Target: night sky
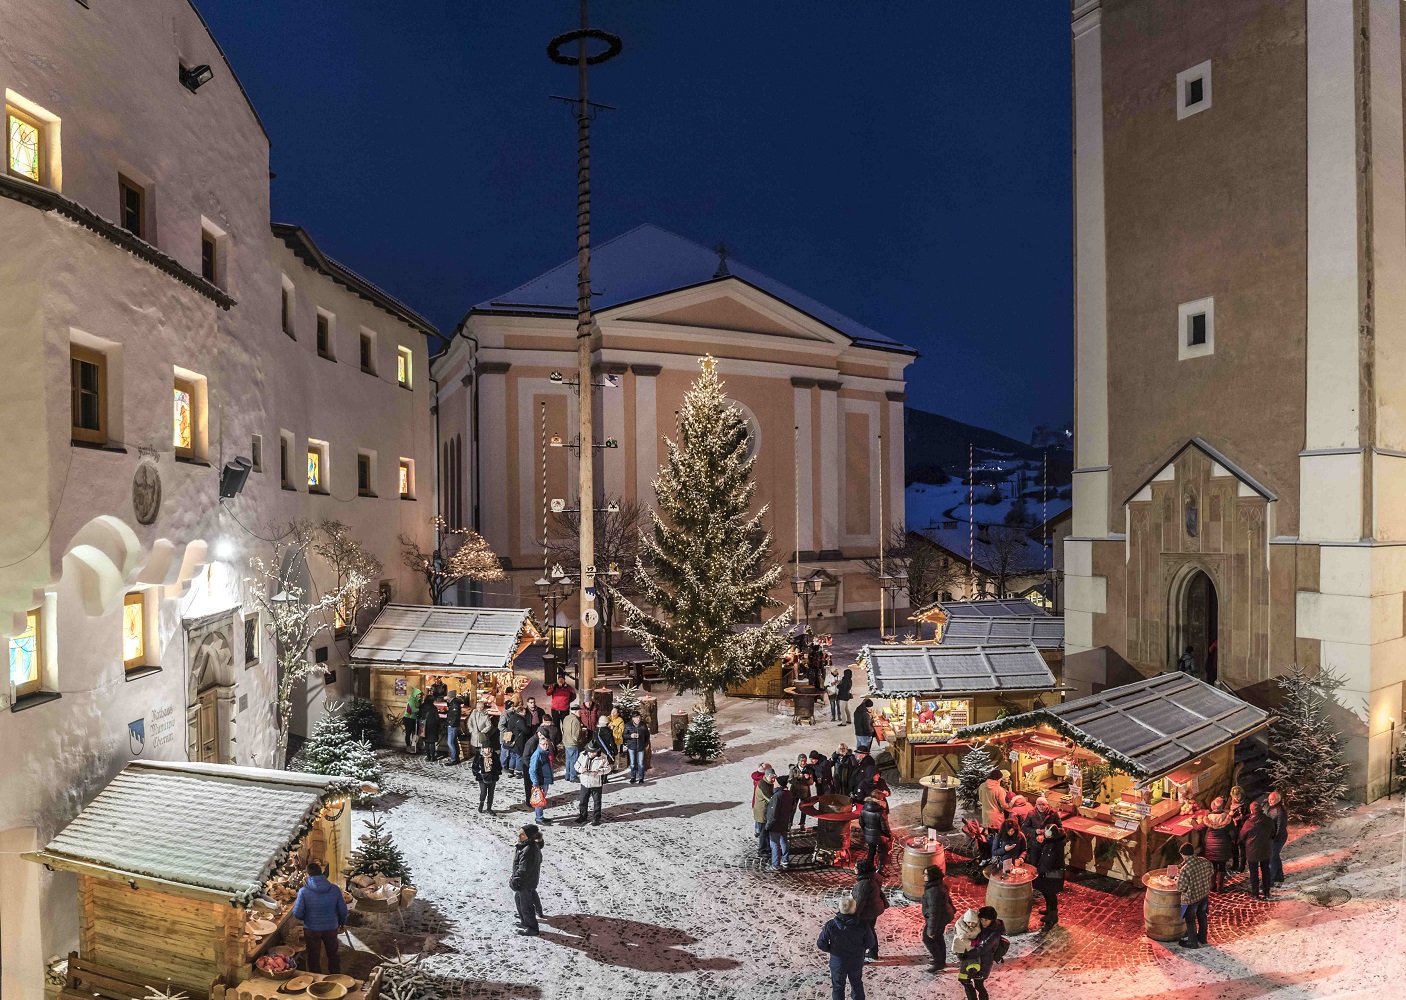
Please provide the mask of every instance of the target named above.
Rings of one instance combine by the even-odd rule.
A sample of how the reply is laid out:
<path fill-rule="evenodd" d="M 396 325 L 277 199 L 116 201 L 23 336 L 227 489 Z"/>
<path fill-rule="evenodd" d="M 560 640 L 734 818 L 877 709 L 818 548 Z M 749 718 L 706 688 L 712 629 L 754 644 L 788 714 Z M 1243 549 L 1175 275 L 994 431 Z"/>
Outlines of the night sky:
<path fill-rule="evenodd" d="M 649 221 L 710 246 L 723 239 L 736 258 L 923 352 L 908 372 L 910 404 L 1026 438 L 1035 423 L 1068 421 L 1072 407 L 1071 148 L 1068 8 L 1059 3 L 838 2 L 594 0 L 592 23 L 623 36 L 624 53 L 592 75 L 592 98 L 619 107 L 598 117 L 594 129 L 594 235 L 599 241 Z M 546 40 L 579 24 L 573 0 L 504 3 L 484 0 L 317 0 L 252 4 L 247 0 L 195 0 L 253 101 L 272 138 L 274 219 L 304 225 L 325 250 L 450 330 L 472 304 L 515 286 L 574 254 L 575 142 L 571 112 L 547 96 L 575 94 L 575 72 L 547 60 Z"/>

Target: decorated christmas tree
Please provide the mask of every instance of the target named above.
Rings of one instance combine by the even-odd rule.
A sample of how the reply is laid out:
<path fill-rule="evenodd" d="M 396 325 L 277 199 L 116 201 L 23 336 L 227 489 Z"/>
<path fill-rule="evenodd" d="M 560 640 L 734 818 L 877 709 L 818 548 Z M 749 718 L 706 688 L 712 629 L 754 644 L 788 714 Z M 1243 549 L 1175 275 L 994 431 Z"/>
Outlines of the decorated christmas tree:
<path fill-rule="evenodd" d="M 708 713 L 716 711 L 715 692 L 750 678 L 774 662 L 785 649 L 791 616 L 788 608 L 760 625 L 750 625 L 767 609 L 781 606 L 770 594 L 781 580 L 782 569 L 770 562 L 772 538 L 762 525 L 767 508 L 751 510 L 756 488 L 751 476 L 756 457 L 746 416 L 728 402 L 711 357 L 702 359 L 703 372 L 685 396 L 679 415 L 679 439 L 667 441 L 667 461 L 654 483 L 658 507 L 651 514 L 652 527 L 641 535 L 643 553 L 633 572 L 639 604 L 616 592 L 626 615 L 625 629 L 651 654 L 664 679 L 678 690 L 700 693 Z"/>
<path fill-rule="evenodd" d="M 381 769 L 370 744 L 353 738 L 340 705 L 329 703 L 326 711 L 315 725 L 311 734 L 298 755 L 296 763 L 300 770 L 316 774 L 345 776 L 363 782 L 379 784 L 381 777 Z M 360 796 L 359 788 L 352 793 L 354 798 Z"/>
<path fill-rule="evenodd" d="M 705 711 L 700 710 L 695 712 L 685 733 L 684 742 L 684 751 L 688 759 L 695 763 L 706 763 L 720 756 L 724 748 L 723 742 L 714 722 L 713 716 Z"/>
<path fill-rule="evenodd" d="M 981 784 L 988 780 L 990 771 L 997 766 L 996 758 L 985 744 L 976 744 L 964 755 L 958 774 L 959 788 L 957 793 L 959 800 L 967 812 L 972 812 L 978 808 L 978 795 Z"/>
<path fill-rule="evenodd" d="M 378 812 L 373 807 L 368 822 L 368 831 L 359 838 L 361 846 L 354 851 L 351 857 L 350 875 L 380 875 L 389 879 L 398 879 L 404 884 L 411 884 L 409 868 L 401 851 L 385 829 Z"/>
<path fill-rule="evenodd" d="M 1343 682 L 1327 670 L 1311 677 L 1296 665 L 1276 680 L 1284 695 L 1277 717 L 1270 730 L 1272 748 L 1278 756 L 1269 769 L 1273 785 L 1281 794 L 1291 817 L 1305 822 L 1322 823 L 1333 813 L 1346 790 L 1347 763 L 1344 757 L 1342 738 L 1329 716 L 1329 706 L 1334 703 L 1333 693 Z"/>

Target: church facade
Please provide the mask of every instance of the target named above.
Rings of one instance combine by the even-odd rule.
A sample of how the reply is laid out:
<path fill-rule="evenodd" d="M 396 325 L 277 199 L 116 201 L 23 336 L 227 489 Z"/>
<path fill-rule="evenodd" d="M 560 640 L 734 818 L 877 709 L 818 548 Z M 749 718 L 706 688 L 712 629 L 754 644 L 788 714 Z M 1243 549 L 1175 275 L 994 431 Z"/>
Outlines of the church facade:
<path fill-rule="evenodd" d="M 822 589 L 810 600 L 809 617 L 820 632 L 878 623 L 880 595 L 863 559 L 877 555 L 881 523 L 901 524 L 904 483 L 903 439 L 904 371 L 916 352 L 725 256 L 648 224 L 593 249 L 593 280 L 600 345 L 596 355 L 596 443 L 617 445 L 595 449 L 597 504 L 630 501 L 653 505 L 653 480 L 666 455 L 664 439 L 675 435 L 675 416 L 705 354 L 714 357 L 730 398 L 745 413 L 752 433 L 759 504 L 767 504 L 774 557 L 792 564 L 776 597 L 789 604 L 797 554 L 802 575 L 822 577 Z M 545 572 L 544 550 L 562 546 L 549 512 L 553 499 L 577 507 L 576 397 L 570 384 L 576 373 L 575 259 L 472 309 L 432 368 L 439 387 L 441 507 L 450 523 L 478 529 L 511 568 L 506 582 L 490 586 L 484 602 L 512 607 L 539 606 L 534 583 Z M 575 600 L 561 606 L 559 624 L 576 623 Z"/>
<path fill-rule="evenodd" d="M 1075 464 L 1072 538 L 1066 543 L 1067 677 L 1086 692 L 1171 668 L 1189 646 L 1202 670 L 1213 649 L 1220 683 L 1263 705 L 1277 703 L 1276 679 L 1293 666 L 1332 672 L 1344 682 L 1335 696 L 1354 767 L 1352 793 L 1370 799 L 1386 792 L 1406 683 L 1406 182 L 1403 178 L 1403 48 L 1400 3 L 1219 3 L 1212 0 L 1075 0 L 1072 6 L 1075 143 Z"/>

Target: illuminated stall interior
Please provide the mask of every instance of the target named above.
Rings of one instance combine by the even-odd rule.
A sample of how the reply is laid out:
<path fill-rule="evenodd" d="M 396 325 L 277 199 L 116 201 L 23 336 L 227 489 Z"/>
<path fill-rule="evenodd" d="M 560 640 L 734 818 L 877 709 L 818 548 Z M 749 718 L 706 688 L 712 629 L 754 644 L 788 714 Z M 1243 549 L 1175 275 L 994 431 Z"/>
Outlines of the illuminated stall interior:
<path fill-rule="evenodd" d="M 964 726 L 997 718 L 1002 713 L 1019 713 L 1055 698 L 1056 680 L 1039 651 L 1032 645 L 1005 645 L 946 647 L 923 644 L 865 646 L 858 663 L 867 670 L 870 691 L 875 700 L 875 718 L 891 748 L 901 781 L 914 781 L 934 773 L 954 774 L 968 745 L 956 737 Z"/>
<path fill-rule="evenodd" d="M 1069 838 L 1069 866 L 1130 881 L 1162 865 L 1198 827 L 1198 820 L 1213 797 L 1226 793 L 1234 778 L 1234 745 L 1268 725 L 1269 715 L 1224 691 L 1180 672 L 1162 674 L 1063 704 L 967 726 L 957 734 L 959 739 L 984 742 L 1010 773 L 1010 789 L 1032 800 L 1042 794 L 1063 819 Z"/>

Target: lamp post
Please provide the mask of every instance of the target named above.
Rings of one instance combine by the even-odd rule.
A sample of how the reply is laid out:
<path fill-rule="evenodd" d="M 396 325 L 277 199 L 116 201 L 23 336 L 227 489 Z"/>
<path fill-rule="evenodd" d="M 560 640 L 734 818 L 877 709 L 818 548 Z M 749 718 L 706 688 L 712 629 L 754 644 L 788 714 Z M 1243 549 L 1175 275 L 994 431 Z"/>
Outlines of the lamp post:
<path fill-rule="evenodd" d="M 560 603 L 570 595 L 572 588 L 572 580 L 568 577 L 554 573 L 551 578 L 545 577 L 539 578 L 535 583 L 538 595 L 543 600 L 548 630 L 548 642 L 547 657 L 550 657 L 555 681 L 557 654 L 556 638 L 557 614 Z"/>
<path fill-rule="evenodd" d="M 898 595 L 906 589 L 908 584 L 908 578 L 906 573 L 898 573 L 896 574 L 880 574 L 879 581 L 881 589 L 888 598 L 888 603 L 894 609 L 893 631 L 892 636 L 897 637 L 897 610 L 896 603 Z M 882 609 L 883 605 L 881 601 L 881 639 L 884 633 Z"/>
<path fill-rule="evenodd" d="M 825 579 L 819 571 L 806 578 L 795 577 L 791 582 L 793 593 L 801 599 L 803 610 L 803 624 L 809 626 L 809 605 L 812 597 L 818 594 L 824 585 Z"/>

